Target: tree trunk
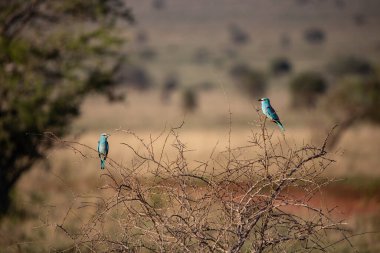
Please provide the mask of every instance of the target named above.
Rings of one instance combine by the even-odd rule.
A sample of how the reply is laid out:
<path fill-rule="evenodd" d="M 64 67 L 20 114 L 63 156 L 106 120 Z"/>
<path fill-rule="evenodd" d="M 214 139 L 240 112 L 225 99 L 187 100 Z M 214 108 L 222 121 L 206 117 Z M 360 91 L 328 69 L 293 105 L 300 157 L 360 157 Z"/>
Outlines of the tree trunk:
<path fill-rule="evenodd" d="M 327 144 L 327 149 L 330 150 L 334 149 L 339 142 L 344 132 L 350 128 L 359 118 L 358 116 L 353 116 L 341 122 L 338 126 L 334 133 L 329 140 Z"/>
<path fill-rule="evenodd" d="M 1 178 L 0 181 L 0 217 L 2 217 L 9 209 L 11 201 L 10 197 L 10 193 L 12 186 L 7 183 L 5 178 Z M 1 177 L 3 177 L 2 175 Z"/>
<path fill-rule="evenodd" d="M 10 194 L 12 190 L 23 173 L 29 170 L 34 162 L 38 159 L 37 158 L 33 158 L 21 166 L 15 166 L 12 162 L 8 163 L 4 167 L 0 168 L 0 217 L 4 215 L 8 212 L 11 205 L 12 201 Z"/>

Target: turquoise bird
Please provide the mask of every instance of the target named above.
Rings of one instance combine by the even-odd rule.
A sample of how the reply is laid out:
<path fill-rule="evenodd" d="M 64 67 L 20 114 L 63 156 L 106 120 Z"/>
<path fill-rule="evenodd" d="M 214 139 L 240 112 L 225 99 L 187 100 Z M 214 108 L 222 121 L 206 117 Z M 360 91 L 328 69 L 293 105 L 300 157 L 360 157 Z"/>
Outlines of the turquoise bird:
<path fill-rule="evenodd" d="M 110 135 L 105 133 L 102 133 L 98 142 L 98 148 L 97 146 L 98 153 L 101 163 L 101 169 L 105 169 L 105 163 L 109 150 L 109 145 L 107 140 Z"/>
<path fill-rule="evenodd" d="M 273 108 L 270 103 L 270 100 L 267 98 L 262 98 L 257 101 L 261 101 L 262 111 L 267 118 L 268 118 L 278 125 L 282 131 L 286 131 L 285 130 L 277 114 Z"/>

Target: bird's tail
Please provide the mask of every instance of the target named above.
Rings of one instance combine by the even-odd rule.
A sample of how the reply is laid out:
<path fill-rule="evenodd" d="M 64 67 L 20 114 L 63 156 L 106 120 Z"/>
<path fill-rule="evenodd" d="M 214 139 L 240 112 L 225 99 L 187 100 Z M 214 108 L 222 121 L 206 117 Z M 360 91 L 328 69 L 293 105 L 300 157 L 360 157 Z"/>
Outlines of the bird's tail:
<path fill-rule="evenodd" d="M 101 164 L 101 169 L 105 169 L 105 160 L 102 159 L 100 160 Z"/>
<path fill-rule="evenodd" d="M 275 123 L 279 126 L 282 131 L 286 131 L 285 130 L 281 122 L 279 121 L 275 121 Z"/>

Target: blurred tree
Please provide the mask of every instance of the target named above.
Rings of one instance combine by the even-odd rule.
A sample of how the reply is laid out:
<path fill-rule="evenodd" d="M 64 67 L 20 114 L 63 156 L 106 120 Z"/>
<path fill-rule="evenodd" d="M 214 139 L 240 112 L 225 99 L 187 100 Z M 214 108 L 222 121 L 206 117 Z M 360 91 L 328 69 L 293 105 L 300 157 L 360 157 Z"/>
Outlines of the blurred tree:
<path fill-rule="evenodd" d="M 157 57 L 157 53 L 155 49 L 150 47 L 146 47 L 142 48 L 139 52 L 139 54 L 140 58 L 146 61 L 151 61 L 153 60 Z"/>
<path fill-rule="evenodd" d="M 335 6 L 339 9 L 344 9 L 346 6 L 346 2 L 343 0 L 335 0 Z"/>
<path fill-rule="evenodd" d="M 120 64 L 123 60 L 123 56 L 118 49 L 123 41 L 115 35 L 116 21 L 121 20 L 132 22 L 131 12 L 122 0 L 94 0 L 90 1 L 68 0 L 33 0 L 27 1 L 11 0 L 0 2 L 0 145 L 2 149 L 2 154 L 0 162 L 0 214 L 4 214 L 9 208 L 11 201 L 9 193 L 22 174 L 31 168 L 34 163 L 43 157 L 53 143 L 43 136 L 43 131 L 50 131 L 59 136 L 67 133 L 70 121 L 79 114 L 79 107 L 85 95 L 92 91 L 112 94 L 111 86 L 115 83 L 113 79 L 113 73 L 119 70 Z"/>
<path fill-rule="evenodd" d="M 326 99 L 326 109 L 334 118 L 338 122 L 339 126 L 332 139 L 330 140 L 329 147 L 333 148 L 338 142 L 343 133 L 353 125 L 358 122 L 368 121 L 373 123 L 380 124 L 380 79 L 379 74 L 374 74 L 369 76 L 353 75 L 347 75 L 339 80 L 337 84 Z"/>
<path fill-rule="evenodd" d="M 178 78 L 176 74 L 169 74 L 166 78 L 163 85 L 162 90 L 162 95 L 161 97 L 163 102 L 165 103 L 169 102 L 171 95 L 179 86 L 179 82 Z"/>
<path fill-rule="evenodd" d="M 250 72 L 251 68 L 251 67 L 244 63 L 238 63 L 234 65 L 233 65 L 230 70 L 230 74 L 232 78 L 238 79 L 245 75 L 246 75 Z"/>
<path fill-rule="evenodd" d="M 194 54 L 193 59 L 196 64 L 202 64 L 206 63 L 210 60 L 211 54 L 207 48 L 203 47 L 196 49 L 195 53 Z"/>
<path fill-rule="evenodd" d="M 366 24 L 367 22 L 367 18 L 364 14 L 360 13 L 358 13 L 353 16 L 354 23 L 358 26 L 362 26 Z"/>
<path fill-rule="evenodd" d="M 215 84 L 213 82 L 209 81 L 204 81 L 200 82 L 197 86 L 198 89 L 202 91 L 206 91 L 206 92 L 211 90 L 215 88 Z"/>
<path fill-rule="evenodd" d="M 281 35 L 280 40 L 280 44 L 283 49 L 289 49 L 291 45 L 291 39 L 289 35 L 285 33 Z"/>
<path fill-rule="evenodd" d="M 290 82 L 290 88 L 292 99 L 293 106 L 298 107 L 314 107 L 317 101 L 318 97 L 326 92 L 327 88 L 327 84 L 325 80 L 321 74 L 314 72 L 304 72 L 295 76 Z"/>
<path fill-rule="evenodd" d="M 152 3 L 153 8 L 160 10 L 158 9 L 164 9 L 165 7 L 165 1 L 163 0 L 153 0 Z"/>
<path fill-rule="evenodd" d="M 346 75 L 372 75 L 375 71 L 373 67 L 370 62 L 365 59 L 353 56 L 346 56 L 342 57 L 339 57 L 335 59 L 329 65 L 328 63 L 328 68 L 331 73 L 336 77 L 342 77 Z"/>
<path fill-rule="evenodd" d="M 229 59 L 236 59 L 238 56 L 238 52 L 235 48 L 231 47 L 228 47 L 223 50 L 224 51 L 224 55 Z"/>
<path fill-rule="evenodd" d="M 126 84 L 127 86 L 141 91 L 149 89 L 152 85 L 152 79 L 147 70 L 143 67 L 139 65 L 130 65 L 128 69 L 127 69 L 122 73 L 118 73 L 121 81 L 122 79 Z"/>
<path fill-rule="evenodd" d="M 291 72 L 292 68 L 292 66 L 289 60 L 285 57 L 280 57 L 273 59 L 270 64 L 270 71 L 275 75 L 287 74 L 287 73 Z"/>
<path fill-rule="evenodd" d="M 235 45 L 241 45 L 246 44 L 249 40 L 249 34 L 245 32 L 242 28 L 235 24 L 231 24 L 229 27 L 229 31 L 231 40 Z"/>
<path fill-rule="evenodd" d="M 149 37 L 146 31 L 141 30 L 136 33 L 135 38 L 136 43 L 140 45 L 144 45 L 148 43 L 149 39 Z"/>
<path fill-rule="evenodd" d="M 252 69 L 251 67 L 245 64 L 240 63 L 232 67 L 230 71 L 230 75 L 234 78 L 237 83 L 237 88 L 245 94 L 249 95 L 250 97 L 259 98 L 264 96 L 267 88 L 266 78 L 264 74 L 257 70 Z"/>
<path fill-rule="evenodd" d="M 197 105 L 197 95 L 194 89 L 189 87 L 183 91 L 182 101 L 183 103 L 183 109 L 187 112 L 192 112 L 196 109 Z"/>
<path fill-rule="evenodd" d="M 307 29 L 304 33 L 304 38 L 308 43 L 313 44 L 320 44 L 324 42 L 326 38 L 325 32 L 322 30 L 318 28 L 309 28 L 311 29 Z"/>

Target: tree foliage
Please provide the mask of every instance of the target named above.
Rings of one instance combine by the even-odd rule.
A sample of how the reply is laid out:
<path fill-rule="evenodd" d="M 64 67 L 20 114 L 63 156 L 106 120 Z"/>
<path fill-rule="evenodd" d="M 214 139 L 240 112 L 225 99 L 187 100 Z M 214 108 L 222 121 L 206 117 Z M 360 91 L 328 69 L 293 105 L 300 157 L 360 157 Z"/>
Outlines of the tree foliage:
<path fill-rule="evenodd" d="M 327 84 L 323 76 L 318 73 L 314 72 L 304 72 L 295 76 L 290 82 L 290 88 L 292 99 L 293 106 L 298 107 L 314 107 L 316 103 L 319 96 L 325 93 L 327 89 Z"/>
<path fill-rule="evenodd" d="M 318 28 L 310 28 L 304 31 L 304 40 L 310 44 L 322 44 L 326 39 L 326 35 L 324 31 L 322 29 Z"/>
<path fill-rule="evenodd" d="M 185 112 L 194 112 L 198 104 L 198 99 L 197 94 L 194 88 L 191 88 L 189 87 L 185 89 L 182 94 L 182 106 Z"/>
<path fill-rule="evenodd" d="M 251 97 L 258 98 L 262 97 L 265 95 L 267 88 L 267 84 L 265 75 L 261 72 L 255 69 L 253 69 L 249 66 L 245 64 L 237 64 L 231 68 L 230 73 L 231 77 L 236 81 L 236 87 L 245 94 Z"/>
<path fill-rule="evenodd" d="M 361 122 L 368 121 L 376 124 L 380 124 L 380 114 L 378 109 L 380 106 L 380 74 L 374 65 L 367 59 L 355 56 L 344 56 L 337 58 L 330 63 L 328 67 L 334 78 L 334 84 L 325 101 L 325 107 L 327 112 L 339 125 L 336 132 L 331 141 L 329 147 L 333 148 L 338 142 L 343 133 L 357 122 Z"/>
<path fill-rule="evenodd" d="M 332 98 L 331 103 L 335 109 L 335 111 L 339 111 L 339 115 L 346 117 L 351 117 L 354 115 L 359 116 L 364 119 L 371 121 L 375 123 L 380 123 L 380 111 L 378 110 L 380 107 L 380 79 L 373 77 L 369 77 L 363 78 L 356 76 L 351 77 L 347 77 L 340 81 L 337 88 L 331 94 Z"/>
<path fill-rule="evenodd" d="M 290 61 L 285 57 L 277 57 L 270 62 L 270 70 L 272 74 L 277 75 L 286 74 L 292 71 L 292 65 Z"/>
<path fill-rule="evenodd" d="M 52 143 L 44 139 L 40 133 L 47 131 L 51 131 L 60 136 L 66 133 L 68 124 L 79 112 L 79 106 L 84 96 L 91 91 L 112 94 L 111 86 L 115 83 L 113 79 L 113 73 L 118 71 L 123 58 L 118 49 L 123 40 L 114 34 L 117 20 L 132 21 L 131 13 L 122 0 L 103 1 L 99 0 L 84 1 L 72 0 L 33 0 L 29 1 L 11 0 L 0 3 L 0 90 L 0 145 L 3 151 L 0 163 L 0 213 L 4 213 L 9 207 L 9 192 L 22 174 L 30 168 L 51 147 Z"/>
<path fill-rule="evenodd" d="M 339 57 L 333 60 L 328 66 L 330 72 L 336 77 L 343 77 L 347 75 L 364 75 L 362 76 L 374 74 L 375 71 L 373 67 L 369 61 L 365 59 L 359 57 L 351 56 L 346 56 L 342 57 Z"/>
<path fill-rule="evenodd" d="M 379 75 L 364 76 L 356 75 L 348 75 L 339 80 L 335 87 L 326 99 L 326 109 L 329 114 L 333 116 L 334 120 L 340 124 L 337 132 L 332 139 L 329 146 L 331 148 L 335 146 L 338 142 L 343 133 L 353 125 L 358 122 L 368 121 L 376 124 L 380 124 L 380 79 Z"/>
<path fill-rule="evenodd" d="M 165 78 L 162 88 L 162 93 L 161 95 L 162 101 L 166 103 L 170 101 L 172 93 L 177 89 L 178 89 L 180 81 L 179 83 L 179 80 L 177 74 L 173 73 L 169 73 Z"/>
<path fill-rule="evenodd" d="M 243 45 L 249 42 L 250 38 L 249 34 L 242 29 L 241 27 L 236 24 L 231 24 L 228 28 L 230 36 L 231 41 L 233 44 L 238 46 Z"/>

